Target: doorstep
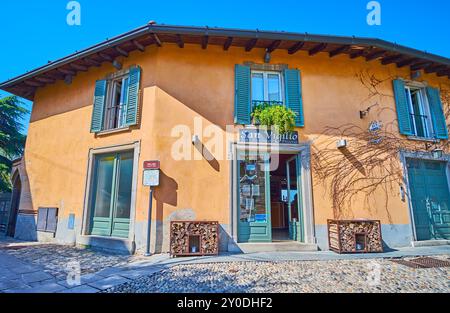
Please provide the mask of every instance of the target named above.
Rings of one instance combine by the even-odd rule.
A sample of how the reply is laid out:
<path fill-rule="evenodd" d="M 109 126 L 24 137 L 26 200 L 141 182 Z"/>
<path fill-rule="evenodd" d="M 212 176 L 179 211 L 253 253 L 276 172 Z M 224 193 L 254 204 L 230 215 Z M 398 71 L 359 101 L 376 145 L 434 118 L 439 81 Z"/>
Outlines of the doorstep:
<path fill-rule="evenodd" d="M 287 241 L 283 242 L 279 242 L 259 243 L 240 243 L 229 245 L 228 250 L 230 252 L 252 253 L 259 252 L 289 252 L 312 251 L 318 251 L 318 245 L 314 244 L 301 243 L 293 241 Z"/>
<path fill-rule="evenodd" d="M 82 235 L 77 238 L 76 244 L 91 248 L 95 250 L 118 254 L 129 255 L 134 254 L 135 250 L 135 242 L 125 238 L 109 237 L 89 235 Z"/>
<path fill-rule="evenodd" d="M 414 241 L 411 243 L 412 247 L 418 247 L 435 246 L 450 245 L 450 240 L 446 240 L 444 239 L 442 240 L 430 240 L 418 241 Z"/>

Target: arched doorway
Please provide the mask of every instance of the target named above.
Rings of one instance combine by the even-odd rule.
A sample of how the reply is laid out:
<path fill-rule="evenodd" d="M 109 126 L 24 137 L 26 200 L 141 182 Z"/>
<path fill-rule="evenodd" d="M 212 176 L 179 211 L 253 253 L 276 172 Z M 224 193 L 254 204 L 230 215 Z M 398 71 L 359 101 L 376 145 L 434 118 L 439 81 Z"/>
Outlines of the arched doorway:
<path fill-rule="evenodd" d="M 11 204 L 11 208 L 6 235 L 14 238 L 17 219 L 18 212 L 20 204 L 20 199 L 22 187 L 22 185 L 19 173 L 18 174 L 18 170 L 13 177 L 13 187 Z"/>

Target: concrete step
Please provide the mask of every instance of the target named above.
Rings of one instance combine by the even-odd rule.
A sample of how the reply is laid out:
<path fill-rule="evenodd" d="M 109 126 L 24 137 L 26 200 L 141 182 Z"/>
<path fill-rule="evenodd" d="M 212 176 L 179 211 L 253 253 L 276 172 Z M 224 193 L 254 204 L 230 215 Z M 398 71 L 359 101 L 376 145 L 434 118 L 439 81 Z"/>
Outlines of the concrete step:
<path fill-rule="evenodd" d="M 413 241 L 412 244 L 413 247 L 420 247 L 435 246 L 450 245 L 450 240 L 446 240 L 442 239 L 443 240 L 431 240 L 417 241 Z"/>
<path fill-rule="evenodd" d="M 263 252 L 285 252 L 308 251 L 318 251 L 318 245 L 314 244 L 301 243 L 293 241 L 282 241 L 284 242 L 254 243 L 239 243 L 234 246 L 233 249 L 236 252 L 248 253 Z"/>

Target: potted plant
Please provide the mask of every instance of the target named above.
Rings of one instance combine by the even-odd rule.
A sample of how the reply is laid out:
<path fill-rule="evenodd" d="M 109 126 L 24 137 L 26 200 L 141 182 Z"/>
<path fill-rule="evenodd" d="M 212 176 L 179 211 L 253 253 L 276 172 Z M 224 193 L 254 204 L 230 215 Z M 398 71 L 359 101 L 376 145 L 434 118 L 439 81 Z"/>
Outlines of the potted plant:
<path fill-rule="evenodd" d="M 292 110 L 283 105 L 271 105 L 268 103 L 262 103 L 255 106 L 251 115 L 254 125 L 261 125 L 269 127 L 274 127 L 277 133 L 284 134 L 293 131 L 295 126 L 295 119 L 296 113 Z"/>

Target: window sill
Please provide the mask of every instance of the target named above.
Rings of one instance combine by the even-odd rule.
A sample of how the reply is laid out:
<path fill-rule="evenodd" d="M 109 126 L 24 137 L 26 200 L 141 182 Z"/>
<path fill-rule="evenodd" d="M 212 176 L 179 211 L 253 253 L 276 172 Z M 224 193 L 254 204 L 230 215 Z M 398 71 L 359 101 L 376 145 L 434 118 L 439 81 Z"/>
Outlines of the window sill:
<path fill-rule="evenodd" d="M 124 127 L 118 128 L 113 129 L 105 130 L 95 133 L 96 136 L 104 136 L 112 134 L 117 133 L 128 131 L 130 130 L 130 127 L 128 126 Z"/>
<path fill-rule="evenodd" d="M 423 137 L 413 136 L 408 136 L 406 137 L 410 140 L 426 142 L 435 143 L 441 142 L 440 141 L 439 139 Z"/>

